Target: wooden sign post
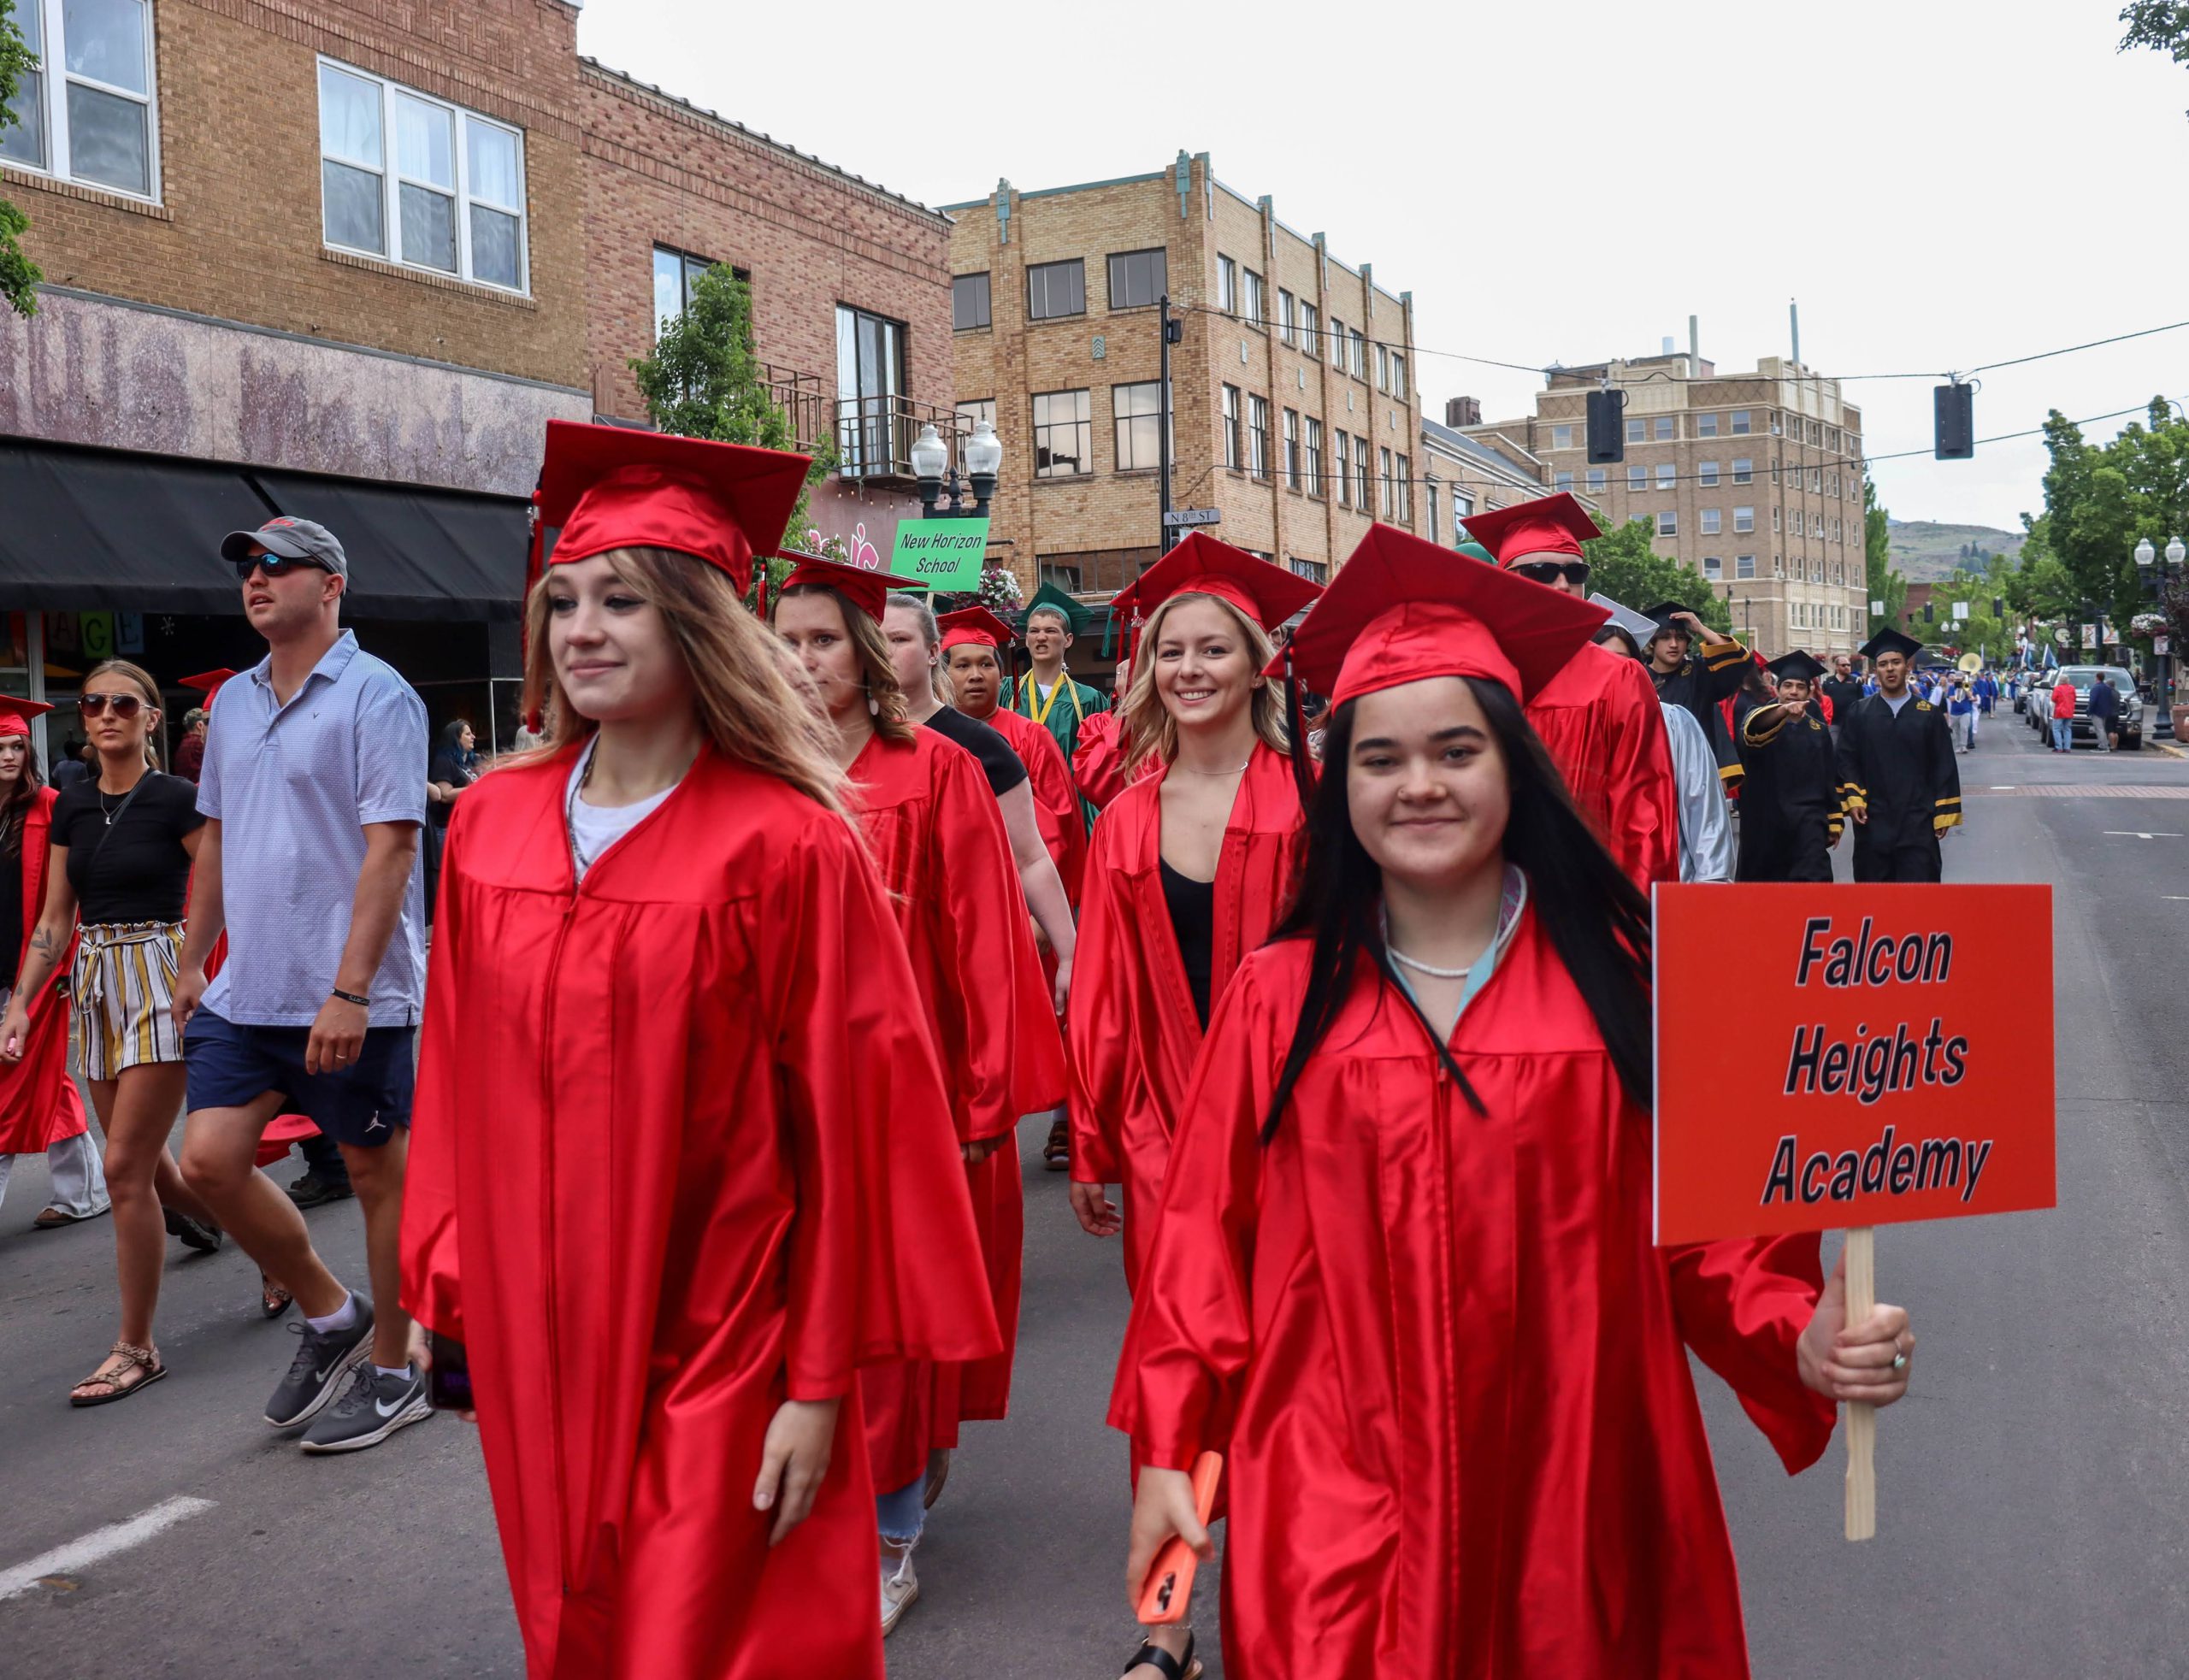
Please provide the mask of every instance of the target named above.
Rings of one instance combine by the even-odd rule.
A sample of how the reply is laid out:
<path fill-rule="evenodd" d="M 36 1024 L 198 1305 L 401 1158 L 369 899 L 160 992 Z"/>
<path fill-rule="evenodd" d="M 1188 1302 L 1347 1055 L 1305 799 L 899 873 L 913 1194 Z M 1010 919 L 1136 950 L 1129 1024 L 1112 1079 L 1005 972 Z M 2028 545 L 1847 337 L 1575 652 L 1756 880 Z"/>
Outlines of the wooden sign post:
<path fill-rule="evenodd" d="M 2050 964 L 2051 888 L 2044 886 L 1855 886 L 1745 884 L 1659 887 L 1655 901 L 1656 1054 L 1655 1233 L 1661 1246 L 1844 1229 L 1847 1322 L 1862 1323 L 1876 1307 L 1873 1225 L 2054 1206 L 2053 1037 L 2050 993 L 2030 993 L 2019 977 Z M 1848 1404 L 1845 1535 L 1851 1541 L 1875 1534 L 1874 1408 Z"/>

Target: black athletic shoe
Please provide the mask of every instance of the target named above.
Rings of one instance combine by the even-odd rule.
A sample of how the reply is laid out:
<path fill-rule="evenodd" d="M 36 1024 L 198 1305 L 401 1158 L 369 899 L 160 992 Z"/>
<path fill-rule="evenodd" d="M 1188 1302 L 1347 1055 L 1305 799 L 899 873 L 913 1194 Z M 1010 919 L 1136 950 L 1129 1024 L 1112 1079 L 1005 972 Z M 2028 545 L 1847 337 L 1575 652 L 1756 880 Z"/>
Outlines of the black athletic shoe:
<path fill-rule="evenodd" d="M 1061 1117 L 1053 1122 L 1043 1151 L 1044 1166 L 1047 1170 L 1053 1171 L 1067 1170 L 1070 1164 L 1070 1128 L 1068 1119 Z"/>
<path fill-rule="evenodd" d="M 301 1438 L 301 1449 L 309 1453 L 329 1453 L 363 1449 L 378 1444 L 400 1428 L 425 1419 L 431 1412 L 424 1375 L 414 1366 L 394 1376 L 383 1375 L 368 1360 L 359 1362 L 341 1396 L 315 1419 Z"/>
<path fill-rule="evenodd" d="M 314 1172 L 308 1170 L 287 1186 L 286 1194 L 297 1208 L 306 1209 L 352 1197 L 354 1194 L 353 1187 L 346 1179 L 338 1182 L 322 1178 Z"/>
<path fill-rule="evenodd" d="M 162 1208 L 166 1233 L 178 1238 L 186 1247 L 199 1253 L 209 1253 L 217 1252 L 222 1245 L 225 1235 L 218 1225 L 198 1220 L 170 1209 Z"/>
<path fill-rule="evenodd" d="M 268 1403 L 264 1421 L 276 1428 L 289 1428 L 309 1422 L 335 1397 L 345 1372 L 369 1353 L 375 1316 L 370 1301 L 360 1294 L 353 1297 L 357 1309 L 355 1322 L 345 1329 L 322 1332 L 312 1329 L 308 1323 L 293 1323 L 287 1328 L 301 1340 L 290 1369 Z"/>

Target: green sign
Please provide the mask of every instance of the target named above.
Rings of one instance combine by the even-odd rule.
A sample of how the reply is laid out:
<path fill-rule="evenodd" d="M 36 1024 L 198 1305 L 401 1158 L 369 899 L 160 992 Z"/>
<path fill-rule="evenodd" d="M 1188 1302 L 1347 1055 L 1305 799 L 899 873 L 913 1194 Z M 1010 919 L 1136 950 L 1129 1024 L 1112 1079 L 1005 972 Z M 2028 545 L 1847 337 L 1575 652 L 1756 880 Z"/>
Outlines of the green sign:
<path fill-rule="evenodd" d="M 894 576 L 921 582 L 933 590 L 968 591 L 977 587 L 990 525 L 986 518 L 941 517 L 900 522 L 888 569 Z"/>

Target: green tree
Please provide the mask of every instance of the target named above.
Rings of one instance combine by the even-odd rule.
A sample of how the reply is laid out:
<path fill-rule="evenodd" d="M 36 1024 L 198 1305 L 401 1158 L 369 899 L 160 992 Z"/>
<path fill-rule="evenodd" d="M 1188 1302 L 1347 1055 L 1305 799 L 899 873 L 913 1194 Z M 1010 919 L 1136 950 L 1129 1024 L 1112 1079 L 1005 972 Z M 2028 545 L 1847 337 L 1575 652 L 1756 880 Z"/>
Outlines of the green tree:
<path fill-rule="evenodd" d="M 2149 49 L 2164 52 L 2178 64 L 2189 64 L 2189 0 L 2132 0 L 2119 15 L 2119 21 L 2129 27 L 2117 50 L 2123 52 L 2137 49 Z"/>
<path fill-rule="evenodd" d="M 1730 609 L 1711 585 L 1692 565 L 1655 551 L 1651 522 L 1637 518 L 1583 545 L 1592 570 L 1590 587 L 1637 610 L 1668 600 L 1679 601 L 1714 629 L 1731 632 Z"/>
<path fill-rule="evenodd" d="M 20 237 L 28 227 L 28 219 L 13 203 L 0 196 L 0 298 L 18 315 L 30 316 L 38 311 L 34 288 L 43 277 L 41 270 L 21 249 Z M 30 51 L 13 19 L 15 0 L 0 0 L 0 132 L 12 125 L 15 103 L 23 76 L 39 68 L 38 56 Z"/>
<path fill-rule="evenodd" d="M 691 437 L 788 451 L 799 450 L 789 414 L 774 398 L 753 345 L 750 287 L 728 267 L 717 265 L 699 278 L 682 315 L 664 321 L 653 355 L 629 361 L 653 425 L 661 431 Z M 835 463 L 833 440 L 817 439 L 805 482 L 810 486 L 823 480 Z M 802 539 L 810 494 L 802 492 L 788 528 Z M 770 585 L 779 584 L 788 566 L 775 562 L 770 567 Z"/>
<path fill-rule="evenodd" d="M 1881 602 L 1884 610 L 1868 614 L 1869 634 L 1873 635 L 1885 628 L 1897 625 L 1906 603 L 1907 581 L 1891 564 L 1889 511 L 1879 504 L 1874 482 L 1864 476 L 1865 580 L 1868 602 Z"/>

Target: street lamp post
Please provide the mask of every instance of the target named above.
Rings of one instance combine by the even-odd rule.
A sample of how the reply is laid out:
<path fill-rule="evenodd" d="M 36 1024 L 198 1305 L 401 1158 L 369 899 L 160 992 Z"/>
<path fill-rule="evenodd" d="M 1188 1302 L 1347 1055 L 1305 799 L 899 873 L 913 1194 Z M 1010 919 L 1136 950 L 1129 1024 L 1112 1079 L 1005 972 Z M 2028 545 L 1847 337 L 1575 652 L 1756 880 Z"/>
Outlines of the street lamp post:
<path fill-rule="evenodd" d="M 2189 557 L 2189 548 L 2178 535 L 2166 545 L 2162 562 L 2149 539 L 2140 539 L 2133 551 L 2134 561 L 2156 604 L 2162 612 L 2167 585 L 2173 573 L 2184 571 L 2185 557 Z M 2171 680 L 2175 656 L 2170 651 L 2157 655 L 2154 688 L 2155 716 L 2151 724 L 2155 735 L 2173 737 L 2171 707 L 2174 685 Z"/>
<path fill-rule="evenodd" d="M 976 421 L 959 453 L 965 480 L 953 469 L 950 450 L 932 422 L 924 423 L 909 453 L 924 517 L 988 518 L 1000 473 L 1003 451 L 992 421 L 983 418 Z M 950 504 L 946 508 L 939 505 L 947 493 Z"/>

